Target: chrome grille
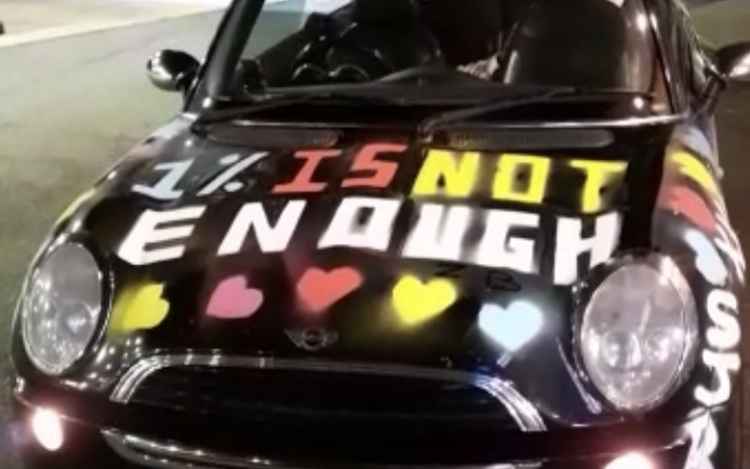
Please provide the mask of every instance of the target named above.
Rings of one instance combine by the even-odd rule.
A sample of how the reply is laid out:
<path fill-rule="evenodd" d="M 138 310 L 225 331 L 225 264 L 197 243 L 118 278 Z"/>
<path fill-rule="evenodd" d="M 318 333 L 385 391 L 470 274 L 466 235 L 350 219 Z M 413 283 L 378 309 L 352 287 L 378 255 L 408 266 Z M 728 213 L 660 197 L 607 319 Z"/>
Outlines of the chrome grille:
<path fill-rule="evenodd" d="M 252 357 L 186 354 L 153 356 L 140 361 L 123 376 L 110 398 L 115 402 L 123 403 L 136 402 L 190 412 L 198 411 L 219 416 L 237 418 L 259 412 L 268 412 L 275 416 L 309 416 L 316 419 L 323 417 L 347 419 L 354 423 L 363 419 L 400 419 L 423 420 L 425 424 L 442 420 L 452 424 L 492 424 L 500 428 L 512 428 L 524 431 L 544 431 L 545 425 L 537 410 L 509 382 L 493 377 L 461 371 L 385 364 L 369 364 L 315 360 L 295 360 Z M 363 389 L 376 389 L 378 392 L 363 392 Z"/>
<path fill-rule="evenodd" d="M 501 402 L 483 390 L 469 384 L 417 378 L 358 374 L 314 372 L 301 370 L 251 370 L 240 368 L 221 368 L 202 366 L 185 366 L 165 369 L 153 374 L 143 381 L 131 398 L 132 403 L 163 407 L 188 413 L 201 413 L 220 419 L 240 420 L 242 416 L 300 420 L 307 419 L 315 422 L 330 421 L 340 424 L 367 425 L 373 422 L 416 422 L 422 425 L 492 426 L 498 429 L 517 429 L 516 423 Z"/>

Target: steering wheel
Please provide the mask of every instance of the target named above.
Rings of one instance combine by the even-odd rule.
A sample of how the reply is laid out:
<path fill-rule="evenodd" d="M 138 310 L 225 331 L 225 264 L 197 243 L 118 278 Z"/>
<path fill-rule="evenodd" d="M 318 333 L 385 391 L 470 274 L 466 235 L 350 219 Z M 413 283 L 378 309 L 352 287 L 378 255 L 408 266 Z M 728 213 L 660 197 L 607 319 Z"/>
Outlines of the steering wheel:
<path fill-rule="evenodd" d="M 360 47 L 347 41 L 342 37 L 336 38 L 320 37 L 306 47 L 295 61 L 292 70 L 291 83 L 301 85 L 318 84 L 344 82 L 363 82 L 372 80 L 376 77 L 386 75 L 394 71 L 380 53 L 376 50 Z"/>
<path fill-rule="evenodd" d="M 401 70 L 418 67 L 442 59 L 442 55 L 439 45 L 430 32 L 422 28 L 375 27 L 371 25 L 354 23 L 335 33 L 330 26 L 326 34 L 317 34 L 311 42 L 304 48 L 295 61 L 291 78 L 292 83 L 300 85 L 344 82 L 353 83 L 376 80 L 393 74 Z"/>

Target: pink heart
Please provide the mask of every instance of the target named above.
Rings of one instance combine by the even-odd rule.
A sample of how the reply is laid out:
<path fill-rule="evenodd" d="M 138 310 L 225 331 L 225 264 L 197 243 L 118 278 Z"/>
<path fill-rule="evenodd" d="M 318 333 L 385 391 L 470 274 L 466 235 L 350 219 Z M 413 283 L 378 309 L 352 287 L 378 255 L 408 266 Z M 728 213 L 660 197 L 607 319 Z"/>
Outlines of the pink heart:
<path fill-rule="evenodd" d="M 253 315 L 260 307 L 265 299 L 262 291 L 247 287 L 245 276 L 235 276 L 223 280 L 216 288 L 212 294 L 207 307 L 207 315 L 211 317 L 223 319 L 238 319 L 247 318 Z"/>
<path fill-rule="evenodd" d="M 363 282 L 363 278 L 360 272 L 350 267 L 342 267 L 327 272 L 317 268 L 309 268 L 298 282 L 297 291 L 301 301 L 308 310 L 315 313 L 321 313 L 337 302 L 360 287 Z"/>

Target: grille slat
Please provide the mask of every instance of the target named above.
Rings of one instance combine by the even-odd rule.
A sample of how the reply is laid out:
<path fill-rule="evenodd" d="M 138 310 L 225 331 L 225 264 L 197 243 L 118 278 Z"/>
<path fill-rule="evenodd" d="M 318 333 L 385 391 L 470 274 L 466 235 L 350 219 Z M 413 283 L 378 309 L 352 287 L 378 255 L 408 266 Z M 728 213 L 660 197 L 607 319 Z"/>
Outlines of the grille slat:
<path fill-rule="evenodd" d="M 517 425 L 502 403 L 482 389 L 468 384 L 419 378 L 293 370 L 252 369 L 197 366 L 182 366 L 162 369 L 144 379 L 132 397 L 131 402 L 177 410 L 187 413 L 196 413 L 239 422 L 246 419 L 271 418 L 324 421 L 340 424 L 362 425 L 373 422 L 384 423 L 390 421 L 429 425 L 444 423 L 452 425 L 489 426 L 499 429 L 518 429 Z"/>

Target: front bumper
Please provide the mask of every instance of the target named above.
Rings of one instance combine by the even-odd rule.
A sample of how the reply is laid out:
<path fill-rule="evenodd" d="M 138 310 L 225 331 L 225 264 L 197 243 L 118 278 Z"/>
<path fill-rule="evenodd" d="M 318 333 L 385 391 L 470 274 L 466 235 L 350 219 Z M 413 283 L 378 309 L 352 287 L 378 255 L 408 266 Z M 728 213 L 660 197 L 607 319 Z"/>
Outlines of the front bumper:
<path fill-rule="evenodd" d="M 251 468 L 311 469 L 316 468 L 412 468 L 511 469 L 532 467 L 542 469 L 605 469 L 620 456 L 636 453 L 644 456 L 653 463 L 653 469 L 709 468 L 711 439 L 705 433 L 712 423 L 710 414 L 702 413 L 681 425 L 647 424 L 621 424 L 598 428 L 554 429 L 543 432 L 507 432 L 493 435 L 433 434 L 417 428 L 411 441 L 395 441 L 385 428 L 367 428 L 355 433 L 341 434 L 330 428 L 280 427 L 273 422 L 259 422 L 255 428 L 236 428 L 229 423 L 212 421 L 191 415 L 189 419 L 183 413 L 134 405 L 115 404 L 80 391 L 46 389 L 25 384 L 14 391 L 15 419 L 27 437 L 18 439 L 21 456 L 29 467 L 59 468 L 104 467 L 110 468 L 141 467 L 210 469 Z M 55 409 L 63 419 L 65 442 L 59 451 L 47 452 L 36 444 L 28 425 L 35 410 L 42 407 Z"/>

